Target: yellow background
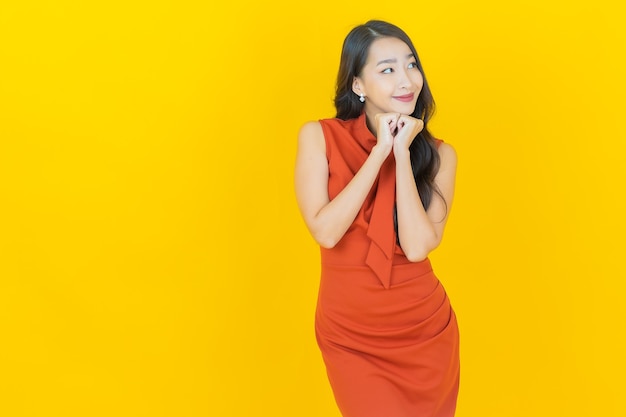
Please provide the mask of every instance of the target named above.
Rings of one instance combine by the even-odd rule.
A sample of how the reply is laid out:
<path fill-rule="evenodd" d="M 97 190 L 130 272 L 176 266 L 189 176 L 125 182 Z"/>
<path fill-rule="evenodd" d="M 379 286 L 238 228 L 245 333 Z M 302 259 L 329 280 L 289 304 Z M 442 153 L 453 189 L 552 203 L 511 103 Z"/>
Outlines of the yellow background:
<path fill-rule="evenodd" d="M 297 129 L 304 121 L 333 116 L 332 95 L 342 39 L 353 26 L 375 17 L 395 22 L 410 34 L 420 54 L 438 106 L 432 132 L 455 146 L 459 156 L 458 191 L 444 242 L 431 258 L 459 316 L 462 339 L 462 379 L 457 416 L 626 416 L 623 394 L 626 368 L 624 338 L 626 271 L 624 266 L 626 131 L 624 123 L 626 33 L 622 28 L 626 12 L 614 1 L 442 1 L 278 2 L 136 1 L 88 2 L 60 1 L 2 2 L 0 16 L 0 416 L 338 416 L 314 339 L 313 318 L 319 271 L 318 250 L 306 230 L 295 205 L 292 177 Z"/>

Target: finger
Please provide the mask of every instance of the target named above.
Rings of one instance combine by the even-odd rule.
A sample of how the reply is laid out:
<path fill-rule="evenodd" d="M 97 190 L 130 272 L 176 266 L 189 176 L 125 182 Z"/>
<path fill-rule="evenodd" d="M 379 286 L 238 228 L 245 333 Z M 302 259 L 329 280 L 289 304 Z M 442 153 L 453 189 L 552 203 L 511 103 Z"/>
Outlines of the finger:
<path fill-rule="evenodd" d="M 386 120 L 396 119 L 398 118 L 397 113 L 379 113 L 380 116 Z"/>
<path fill-rule="evenodd" d="M 397 127 L 397 121 L 393 119 L 391 119 L 389 124 L 390 130 L 392 133 L 396 131 Z"/>
<path fill-rule="evenodd" d="M 423 129 L 424 125 L 424 124 L 423 120 L 419 119 L 417 119 L 416 124 L 416 128 L 417 132 L 419 132 Z"/>
<path fill-rule="evenodd" d="M 424 125 L 423 120 L 411 117 L 412 116 L 403 116 L 401 119 L 403 123 L 403 126 L 405 126 L 409 128 L 417 133 L 422 130 Z"/>
<path fill-rule="evenodd" d="M 389 121 L 389 118 L 387 114 L 383 113 L 379 113 L 375 115 L 375 119 L 377 126 L 379 126 L 388 125 Z"/>
<path fill-rule="evenodd" d="M 400 115 L 399 120 L 403 121 L 406 124 L 410 124 L 419 119 L 414 118 L 410 116 L 406 115 L 402 114 L 404 115 Z"/>

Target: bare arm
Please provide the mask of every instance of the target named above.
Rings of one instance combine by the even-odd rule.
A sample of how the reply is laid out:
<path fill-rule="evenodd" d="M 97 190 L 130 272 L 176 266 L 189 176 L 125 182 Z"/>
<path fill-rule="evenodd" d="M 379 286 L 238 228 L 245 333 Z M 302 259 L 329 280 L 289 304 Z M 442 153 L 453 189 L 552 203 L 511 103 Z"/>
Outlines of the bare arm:
<path fill-rule="evenodd" d="M 331 201 L 328 194 L 328 183 L 329 175 L 324 136 L 321 125 L 317 122 L 309 122 L 302 127 L 299 134 L 295 173 L 295 188 L 297 201 L 302 215 L 307 226 L 314 239 L 323 247 L 328 248 L 334 247 L 344 235 L 354 220 L 373 185 L 382 164 L 392 150 L 392 142 L 383 143 L 379 142 L 375 145 L 366 161 L 346 187 Z"/>
<path fill-rule="evenodd" d="M 443 195 L 443 200 L 438 194 L 434 193 L 427 211 L 423 207 L 412 172 L 408 147 L 400 146 L 396 143 L 394 147 L 394 153 L 396 160 L 396 196 L 399 237 L 400 244 L 408 259 L 414 262 L 423 260 L 440 244 L 451 207 L 454 193 L 457 160 L 454 148 L 448 144 L 442 143 L 439 148 L 440 167 L 434 181 Z"/>

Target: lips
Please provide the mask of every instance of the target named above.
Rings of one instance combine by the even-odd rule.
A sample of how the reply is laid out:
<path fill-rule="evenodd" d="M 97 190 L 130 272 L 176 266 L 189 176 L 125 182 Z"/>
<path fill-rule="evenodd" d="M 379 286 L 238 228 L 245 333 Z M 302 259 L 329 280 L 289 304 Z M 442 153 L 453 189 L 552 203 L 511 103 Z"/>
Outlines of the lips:
<path fill-rule="evenodd" d="M 393 96 L 394 99 L 404 102 L 411 102 L 414 98 L 414 93 L 409 93 L 411 94 L 408 94 L 400 96 Z"/>

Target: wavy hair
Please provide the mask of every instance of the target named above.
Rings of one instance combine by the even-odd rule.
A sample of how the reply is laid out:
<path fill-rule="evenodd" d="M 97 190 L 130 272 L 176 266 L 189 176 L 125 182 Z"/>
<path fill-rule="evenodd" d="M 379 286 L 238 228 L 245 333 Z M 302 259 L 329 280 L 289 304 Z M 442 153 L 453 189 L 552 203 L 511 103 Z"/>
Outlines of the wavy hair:
<path fill-rule="evenodd" d="M 414 139 L 410 147 L 410 156 L 413 173 L 421 200 L 425 209 L 429 208 L 434 192 L 446 202 L 434 181 L 440 165 L 440 160 L 434 137 L 428 130 L 428 123 L 435 111 L 435 103 L 415 47 L 406 33 L 395 25 L 380 20 L 371 20 L 351 30 L 344 41 L 342 49 L 334 102 L 336 109 L 336 117 L 343 120 L 359 117 L 363 111 L 363 105 L 352 89 L 354 77 L 360 76 L 368 57 L 370 46 L 375 40 L 386 37 L 398 38 L 408 46 L 416 59 L 418 68 L 423 78 L 423 86 L 418 98 L 415 109 L 410 116 L 423 120 L 424 126 L 422 130 Z M 396 213 L 394 209 L 394 221 L 397 232 L 397 224 Z"/>

